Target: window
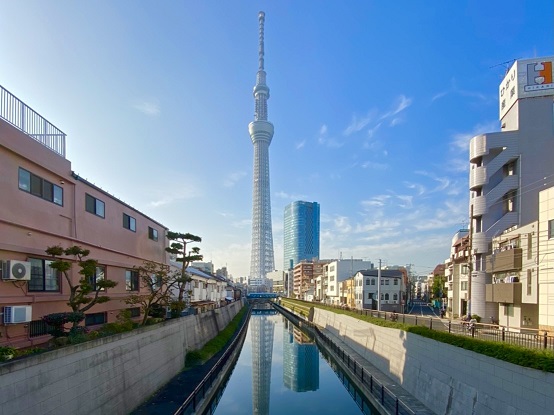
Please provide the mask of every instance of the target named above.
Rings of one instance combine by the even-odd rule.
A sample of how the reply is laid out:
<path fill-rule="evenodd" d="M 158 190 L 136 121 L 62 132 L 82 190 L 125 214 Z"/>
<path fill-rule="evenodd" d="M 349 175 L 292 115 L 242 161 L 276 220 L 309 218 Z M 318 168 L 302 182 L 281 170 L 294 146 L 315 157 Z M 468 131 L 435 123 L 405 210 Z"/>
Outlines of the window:
<path fill-rule="evenodd" d="M 381 300 L 384 300 L 384 294 L 381 294 Z"/>
<path fill-rule="evenodd" d="M 29 258 L 29 262 L 31 263 L 31 278 L 28 284 L 28 291 L 39 291 L 60 292 L 60 273 L 49 266 L 53 261 L 34 258 Z"/>
<path fill-rule="evenodd" d="M 375 280 L 373 277 L 371 280 L 371 285 L 375 285 Z"/>
<path fill-rule="evenodd" d="M 99 312 L 101 313 L 96 313 L 86 314 L 85 317 L 85 326 L 90 326 L 102 324 L 106 323 L 107 320 L 105 312 Z"/>
<path fill-rule="evenodd" d="M 130 230 L 134 232 L 136 231 L 136 219 L 124 213 L 123 214 L 123 227 Z"/>
<path fill-rule="evenodd" d="M 136 317 L 140 317 L 140 307 L 133 307 L 128 309 L 130 313 L 130 317 L 132 318 Z"/>
<path fill-rule="evenodd" d="M 554 219 L 552 219 L 548 221 L 548 238 L 550 239 L 554 238 Z"/>
<path fill-rule="evenodd" d="M 126 290 L 129 291 L 139 291 L 139 276 L 138 271 L 132 270 L 126 270 Z"/>
<path fill-rule="evenodd" d="M 366 279 L 366 285 L 370 285 L 370 280 L 368 279 Z"/>
<path fill-rule="evenodd" d="M 467 275 L 469 271 L 468 265 L 461 265 L 460 273 L 463 275 Z"/>
<path fill-rule="evenodd" d="M 105 217 L 105 206 L 104 202 L 88 194 L 86 194 L 86 198 L 85 202 L 86 206 L 86 211 L 88 212 L 96 215 L 103 218 Z"/>
<path fill-rule="evenodd" d="M 394 279 L 393 282 L 394 280 L 394 285 L 398 285 L 398 279 Z"/>
<path fill-rule="evenodd" d="M 398 300 L 398 294 L 394 293 L 396 294 L 393 294 L 393 300 L 396 301 Z"/>
<path fill-rule="evenodd" d="M 468 282 L 466 281 L 461 281 L 460 285 L 460 289 L 463 291 L 466 291 L 467 290 Z"/>
<path fill-rule="evenodd" d="M 29 323 L 29 337 L 33 338 L 36 337 L 45 335 L 49 334 L 51 329 L 53 329 L 49 325 L 42 320 L 34 320 L 30 322 Z"/>
<path fill-rule="evenodd" d="M 512 304 L 505 303 L 504 306 L 504 316 L 513 317 L 514 315 L 514 305 Z"/>
<path fill-rule="evenodd" d="M 368 293 L 368 299 L 373 299 L 373 293 Z"/>
<path fill-rule="evenodd" d="M 527 271 L 527 295 L 531 295 L 532 293 L 532 271 L 533 270 L 529 269 Z"/>
<path fill-rule="evenodd" d="M 385 285 L 389 285 L 390 282 L 389 279 L 386 279 L 385 281 Z"/>
<path fill-rule="evenodd" d="M 382 278 L 380 281 L 380 285 L 384 285 L 384 281 Z"/>
<path fill-rule="evenodd" d="M 389 293 L 386 293 L 385 296 L 385 300 L 388 301 L 389 299 Z"/>
<path fill-rule="evenodd" d="M 32 194 L 43 199 L 54 203 L 63 207 L 63 188 L 37 176 L 24 169 L 19 168 L 19 189 Z"/>
<path fill-rule="evenodd" d="M 158 231 L 155 229 L 151 227 L 148 227 L 148 238 L 154 241 L 158 241 Z"/>
<path fill-rule="evenodd" d="M 94 275 L 90 277 L 90 283 L 92 287 L 92 288 L 95 292 L 97 289 L 97 283 L 105 278 L 105 267 L 103 266 L 97 266 L 95 270 L 95 271 Z M 105 288 L 100 288 L 99 291 L 105 291 Z"/>
<path fill-rule="evenodd" d="M 158 275 L 153 274 L 152 276 L 151 274 L 151 291 L 154 292 L 155 292 L 161 288 L 162 284 L 162 277 Z"/>
<path fill-rule="evenodd" d="M 530 260 L 532 259 L 532 233 L 528 233 L 527 236 L 527 259 Z"/>

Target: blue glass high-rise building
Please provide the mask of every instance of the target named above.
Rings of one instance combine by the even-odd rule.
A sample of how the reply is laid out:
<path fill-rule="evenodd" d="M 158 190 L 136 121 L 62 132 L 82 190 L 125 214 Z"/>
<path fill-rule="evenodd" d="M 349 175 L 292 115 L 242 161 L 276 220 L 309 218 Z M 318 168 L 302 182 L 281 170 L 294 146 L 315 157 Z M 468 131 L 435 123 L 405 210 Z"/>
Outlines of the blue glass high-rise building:
<path fill-rule="evenodd" d="M 319 259 L 320 218 L 320 205 L 316 202 L 295 201 L 285 207 L 284 216 L 284 271 L 293 267 L 302 260 L 310 260 L 315 258 Z"/>

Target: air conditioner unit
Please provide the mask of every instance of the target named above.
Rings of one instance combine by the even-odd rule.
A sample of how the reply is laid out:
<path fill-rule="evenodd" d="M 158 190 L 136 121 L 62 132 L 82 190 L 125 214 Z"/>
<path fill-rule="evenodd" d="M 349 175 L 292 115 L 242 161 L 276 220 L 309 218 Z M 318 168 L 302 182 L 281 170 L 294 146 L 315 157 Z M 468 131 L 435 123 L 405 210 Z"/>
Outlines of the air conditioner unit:
<path fill-rule="evenodd" d="M 30 280 L 31 276 L 31 266 L 30 262 L 13 260 L 9 260 L 7 261 L 3 261 L 2 266 L 2 278 L 5 280 L 17 280 L 21 281 Z"/>
<path fill-rule="evenodd" d="M 25 306 L 5 306 L 3 314 L 4 314 L 4 324 L 14 324 L 28 322 L 32 321 L 32 306 L 27 305 Z"/>

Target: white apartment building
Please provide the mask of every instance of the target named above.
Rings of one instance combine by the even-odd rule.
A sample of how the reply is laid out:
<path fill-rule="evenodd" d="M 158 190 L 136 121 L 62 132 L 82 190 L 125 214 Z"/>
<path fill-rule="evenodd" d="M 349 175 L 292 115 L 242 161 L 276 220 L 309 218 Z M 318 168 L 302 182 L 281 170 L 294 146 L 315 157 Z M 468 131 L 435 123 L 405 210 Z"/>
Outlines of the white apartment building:
<path fill-rule="evenodd" d="M 383 311 L 388 311 L 403 312 L 403 303 L 406 288 L 404 282 L 404 275 L 402 271 L 398 270 L 381 270 L 379 279 L 379 271 L 377 269 L 363 270 L 357 272 L 354 277 L 354 286 L 356 309 L 373 309 Z"/>
<path fill-rule="evenodd" d="M 277 271 L 267 272 L 266 277 L 271 283 L 272 289 L 271 287 L 272 292 L 281 294 L 285 294 L 285 288 L 287 273 L 284 271 L 275 270 Z"/>
<path fill-rule="evenodd" d="M 468 283 L 469 237 L 469 230 L 465 229 L 461 229 L 453 236 L 451 247 L 450 258 L 445 261 L 445 267 L 446 287 L 448 291 L 447 300 L 446 316 L 450 318 L 458 318 L 467 314 Z"/>
<path fill-rule="evenodd" d="M 499 87 L 499 105 L 501 132 L 488 133 L 473 137 L 470 142 L 469 156 L 470 168 L 469 180 L 470 202 L 471 255 L 472 285 L 469 307 L 471 312 L 484 318 L 497 317 L 498 309 L 496 302 L 486 302 L 486 285 L 492 283 L 492 274 L 486 271 L 485 259 L 491 252 L 492 239 L 506 230 L 538 221 L 539 211 L 539 191 L 543 189 L 544 182 L 554 174 L 554 164 L 551 159 L 554 152 L 554 116 L 553 107 L 554 85 L 553 67 L 554 57 L 544 57 L 516 61 L 506 74 Z"/>
<path fill-rule="evenodd" d="M 538 293 L 538 329 L 554 333 L 554 186 L 539 192 L 539 216 L 537 233 L 538 235 L 537 276 L 536 280 L 538 285 L 537 289 Z"/>
<path fill-rule="evenodd" d="M 370 270 L 374 268 L 373 262 L 360 259 L 339 260 L 341 259 L 332 261 L 325 265 L 321 281 L 321 285 L 323 292 L 322 298 L 324 303 L 339 305 L 340 303 L 340 285 L 339 283 L 353 276 L 360 270 Z"/>

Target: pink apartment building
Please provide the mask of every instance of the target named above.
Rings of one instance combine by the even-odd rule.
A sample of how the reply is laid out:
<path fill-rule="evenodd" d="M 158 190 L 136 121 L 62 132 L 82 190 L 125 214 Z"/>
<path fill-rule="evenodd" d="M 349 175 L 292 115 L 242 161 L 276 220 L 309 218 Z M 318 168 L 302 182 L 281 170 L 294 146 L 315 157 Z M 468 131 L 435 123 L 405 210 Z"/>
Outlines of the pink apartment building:
<path fill-rule="evenodd" d="M 166 227 L 76 175 L 72 170 L 70 161 L 65 158 L 65 134 L 59 130 L 0 86 L 0 263 L 2 267 L 0 285 L 0 344 L 23 347 L 42 343 L 50 339 L 40 317 L 55 312 L 70 311 L 67 303 L 69 287 L 64 278 L 49 267 L 49 258 L 44 251 L 48 246 L 59 245 L 66 247 L 77 245 L 90 250 L 89 258 L 98 260 L 97 277 L 105 277 L 118 282 L 117 286 L 108 290 L 109 302 L 96 305 L 86 313 L 85 325 L 91 326 L 114 321 L 120 309 L 129 308 L 122 300 L 139 289 L 138 274 L 132 269 L 147 260 L 170 264 L 166 251 Z M 72 270 L 74 280 L 79 278 L 76 265 Z M 134 308 L 131 313 L 137 318 L 140 314 L 140 309 Z"/>

